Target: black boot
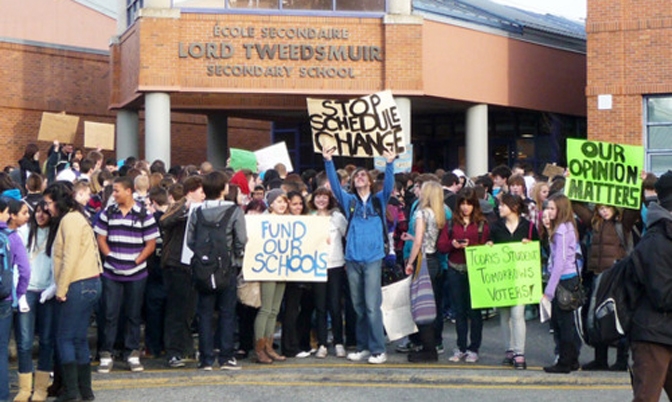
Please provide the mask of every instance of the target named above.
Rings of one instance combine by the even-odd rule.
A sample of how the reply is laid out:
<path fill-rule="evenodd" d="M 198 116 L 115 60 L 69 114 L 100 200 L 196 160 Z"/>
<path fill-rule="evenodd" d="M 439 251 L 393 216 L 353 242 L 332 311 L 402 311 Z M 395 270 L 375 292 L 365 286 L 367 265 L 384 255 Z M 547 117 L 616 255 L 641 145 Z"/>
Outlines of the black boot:
<path fill-rule="evenodd" d="M 614 365 L 610 366 L 609 369 L 611 371 L 627 371 L 628 367 L 629 355 L 629 344 L 626 340 L 621 340 L 617 346 L 617 359 Z"/>
<path fill-rule="evenodd" d="M 78 387 L 79 391 L 82 401 L 91 401 L 96 400 L 92 389 L 91 378 L 91 368 L 90 364 L 86 364 L 77 366 L 78 380 Z"/>
<path fill-rule="evenodd" d="M 434 362 L 438 361 L 438 354 L 436 350 L 436 346 L 434 334 L 433 324 L 419 326 L 418 336 L 422 344 L 422 348 L 420 351 L 408 353 L 408 362 Z"/>
<path fill-rule="evenodd" d="M 609 369 L 608 362 L 608 345 L 596 345 L 594 351 L 595 349 L 595 360 L 583 365 L 581 368 L 584 371 L 605 371 Z"/>
<path fill-rule="evenodd" d="M 63 364 L 61 365 L 63 386 L 63 392 L 54 402 L 62 402 L 81 401 L 79 396 L 78 375 L 78 369 L 77 364 L 73 362 L 74 363 Z"/>
<path fill-rule="evenodd" d="M 558 361 L 555 365 L 551 366 L 544 367 L 543 370 L 548 373 L 560 373 L 567 374 L 572 371 L 572 367 L 577 359 L 578 355 L 576 348 L 572 342 L 562 342 L 560 345 L 559 356 Z"/>
<path fill-rule="evenodd" d="M 47 389 L 48 397 L 57 397 L 61 395 L 63 391 L 62 373 L 60 365 L 58 363 L 54 365 L 54 375 L 52 383 Z"/>

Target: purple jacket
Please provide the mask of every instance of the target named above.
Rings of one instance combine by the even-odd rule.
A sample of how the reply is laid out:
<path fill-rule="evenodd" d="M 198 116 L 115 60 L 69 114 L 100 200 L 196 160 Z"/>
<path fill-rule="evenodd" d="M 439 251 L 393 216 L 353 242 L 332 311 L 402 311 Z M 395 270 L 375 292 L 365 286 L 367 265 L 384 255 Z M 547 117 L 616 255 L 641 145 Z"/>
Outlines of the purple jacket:
<path fill-rule="evenodd" d="M 560 225 L 556 230 L 551 240 L 551 248 L 549 264 L 550 278 L 546 287 L 544 293 L 550 300 L 553 300 L 556 288 L 562 276 L 576 274 L 576 254 L 577 240 L 574 228 L 571 223 L 567 222 Z"/>
<path fill-rule="evenodd" d="M 17 300 L 27 292 L 27 290 L 30 278 L 30 263 L 28 255 L 22 240 L 18 232 L 12 231 L 8 237 L 14 265 L 18 270 L 18 281 L 16 285 L 16 294 Z M 0 229 L 6 229 L 8 223 L 0 221 Z M 10 300 L 11 296 L 5 299 L 6 300 Z"/>

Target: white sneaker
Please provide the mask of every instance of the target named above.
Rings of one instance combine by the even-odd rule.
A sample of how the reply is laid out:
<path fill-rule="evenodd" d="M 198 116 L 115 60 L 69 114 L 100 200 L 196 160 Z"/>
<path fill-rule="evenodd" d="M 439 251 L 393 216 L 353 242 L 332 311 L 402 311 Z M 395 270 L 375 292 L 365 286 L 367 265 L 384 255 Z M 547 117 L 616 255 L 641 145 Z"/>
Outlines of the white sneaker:
<path fill-rule="evenodd" d="M 476 363 L 479 359 L 478 353 L 471 351 L 468 350 L 466 353 L 465 362 L 470 363 Z"/>
<path fill-rule="evenodd" d="M 310 356 L 312 354 L 308 351 L 301 351 L 294 356 L 297 358 L 306 358 Z"/>
<path fill-rule="evenodd" d="M 337 344 L 335 347 L 335 349 L 336 357 L 341 358 L 347 357 L 346 356 L 346 352 L 344 346 L 341 344 Z"/>
<path fill-rule="evenodd" d="M 373 364 L 381 364 L 386 363 L 387 359 L 386 353 L 383 352 L 383 353 L 372 355 L 368 358 L 368 363 Z"/>
<path fill-rule="evenodd" d="M 361 361 L 369 357 L 371 353 L 367 350 L 363 350 L 363 351 L 354 352 L 347 355 L 347 360 L 354 361 Z"/>
<path fill-rule="evenodd" d="M 328 353 L 328 352 L 327 348 L 323 345 L 320 345 L 315 355 L 316 358 L 320 358 L 323 359 L 327 357 Z"/>
<path fill-rule="evenodd" d="M 467 354 L 462 352 L 458 349 L 454 349 L 453 354 L 448 360 L 451 362 L 459 362 L 465 358 Z"/>

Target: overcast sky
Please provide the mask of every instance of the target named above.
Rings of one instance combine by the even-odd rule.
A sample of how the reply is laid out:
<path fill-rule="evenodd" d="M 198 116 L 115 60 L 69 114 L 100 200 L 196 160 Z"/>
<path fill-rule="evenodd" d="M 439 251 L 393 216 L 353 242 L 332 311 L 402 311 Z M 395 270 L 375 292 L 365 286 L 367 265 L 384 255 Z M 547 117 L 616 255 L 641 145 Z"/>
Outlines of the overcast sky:
<path fill-rule="evenodd" d="M 587 0 L 492 0 L 499 3 L 506 4 L 520 8 L 541 13 L 548 13 L 562 16 L 577 20 L 585 20 L 586 14 L 586 4 Z"/>

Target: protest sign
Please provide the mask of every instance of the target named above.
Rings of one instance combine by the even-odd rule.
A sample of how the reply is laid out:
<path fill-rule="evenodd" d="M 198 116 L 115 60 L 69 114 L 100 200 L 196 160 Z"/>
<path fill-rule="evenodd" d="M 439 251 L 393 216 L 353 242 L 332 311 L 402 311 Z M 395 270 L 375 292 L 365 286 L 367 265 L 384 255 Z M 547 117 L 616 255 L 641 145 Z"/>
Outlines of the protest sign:
<path fill-rule="evenodd" d="M 359 98 L 347 100 L 307 99 L 309 118 L 313 136 L 314 152 L 321 153 L 323 148 L 330 149 L 335 147 L 335 154 L 342 156 L 363 157 L 382 156 L 385 149 L 397 154 L 401 154 L 406 150 L 402 130 L 401 118 L 391 92 L 388 90 Z"/>
<path fill-rule="evenodd" d="M 43 112 L 40 126 L 38 134 L 38 140 L 51 142 L 56 141 L 65 144 L 70 144 L 74 142 L 75 137 L 79 120 L 78 116 L 67 115 L 64 113 L 55 113 Z"/>
<path fill-rule="evenodd" d="M 413 158 L 413 145 L 409 143 L 406 147 L 406 151 L 398 156 L 393 162 L 394 168 L 394 173 L 410 173 L 412 168 Z M 386 158 L 381 156 L 374 156 L 374 168 L 380 171 L 385 171 L 386 163 Z"/>
<path fill-rule="evenodd" d="M 246 150 L 234 148 L 230 148 L 230 155 L 229 166 L 236 171 L 243 169 L 248 169 L 255 173 L 258 171 L 256 155 L 253 152 Z"/>
<path fill-rule="evenodd" d="M 99 148 L 106 150 L 114 150 L 115 146 L 115 125 L 113 124 L 101 123 L 86 121 L 84 123 L 84 146 L 87 148 Z"/>
<path fill-rule="evenodd" d="M 641 180 L 640 176 L 644 166 L 644 150 L 642 146 L 621 145 L 613 143 L 573 139 L 567 139 L 567 156 L 569 176 L 565 188 L 565 194 L 572 200 L 636 209 L 640 209 L 641 193 Z"/>
<path fill-rule="evenodd" d="M 542 175 L 547 177 L 547 178 L 551 179 L 557 176 L 564 176 L 565 169 L 563 167 L 553 164 L 547 163 L 544 168 Z"/>
<path fill-rule="evenodd" d="M 246 245 L 243 266 L 243 273 L 245 281 L 284 281 L 327 282 L 327 263 L 329 247 L 327 240 L 329 236 L 329 231 L 324 229 L 329 226 L 329 217 L 316 216 L 265 215 L 246 215 L 246 225 L 248 240 Z"/>
<path fill-rule="evenodd" d="M 414 322 L 411 312 L 410 293 L 410 284 L 412 277 L 411 275 L 404 279 L 386 286 L 382 287 L 382 303 L 381 308 L 385 330 L 389 341 L 395 341 L 418 331 L 417 327 Z"/>
<path fill-rule="evenodd" d="M 283 141 L 261 149 L 254 152 L 258 165 L 259 172 L 263 172 L 269 169 L 273 169 L 277 163 L 283 163 L 287 169 L 287 172 L 293 172 L 293 165 L 289 155 L 286 143 Z"/>
<path fill-rule="evenodd" d="M 471 298 L 472 308 L 484 308 L 501 307 L 539 303 L 542 296 L 541 281 L 541 260 L 539 242 L 524 243 L 520 242 L 468 247 L 465 249 Z"/>

